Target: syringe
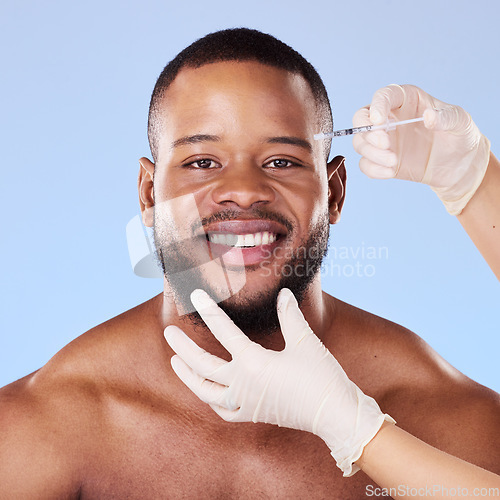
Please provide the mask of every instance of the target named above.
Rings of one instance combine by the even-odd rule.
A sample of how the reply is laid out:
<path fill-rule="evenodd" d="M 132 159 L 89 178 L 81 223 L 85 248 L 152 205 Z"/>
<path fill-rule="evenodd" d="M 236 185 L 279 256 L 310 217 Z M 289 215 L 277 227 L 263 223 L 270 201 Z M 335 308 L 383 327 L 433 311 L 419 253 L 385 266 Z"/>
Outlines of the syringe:
<path fill-rule="evenodd" d="M 389 131 L 394 129 L 398 126 L 423 121 L 424 119 L 423 117 L 400 121 L 392 121 L 390 120 L 386 123 L 382 125 L 371 125 L 351 128 L 347 129 L 339 130 L 327 133 L 319 133 L 314 135 L 314 140 L 318 140 L 336 137 L 351 135 L 363 132 L 373 131 L 378 130 L 384 130 Z"/>

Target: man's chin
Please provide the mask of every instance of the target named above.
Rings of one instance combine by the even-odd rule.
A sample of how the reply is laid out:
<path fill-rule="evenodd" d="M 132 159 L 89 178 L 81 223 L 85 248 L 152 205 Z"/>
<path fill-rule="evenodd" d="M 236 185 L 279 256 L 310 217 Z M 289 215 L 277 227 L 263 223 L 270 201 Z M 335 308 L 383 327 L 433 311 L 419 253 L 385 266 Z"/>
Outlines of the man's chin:
<path fill-rule="evenodd" d="M 244 289 L 229 298 L 218 303 L 219 306 L 246 335 L 253 339 L 269 335 L 279 330 L 279 322 L 276 309 L 277 299 L 281 287 L 277 286 L 266 291 L 250 292 Z M 206 327 L 203 321 L 197 312 L 193 312 L 185 315 L 186 320 L 191 322 L 198 326 Z"/>
<path fill-rule="evenodd" d="M 273 288 L 269 288 L 264 291 L 247 292 L 242 298 L 237 297 L 244 294 L 241 292 L 230 298 L 220 303 L 220 306 L 239 328 L 248 335 L 254 337 L 270 335 L 278 330 L 280 326 L 277 314 L 277 297 L 282 287 L 277 283 Z"/>
<path fill-rule="evenodd" d="M 264 290 L 249 291 L 247 286 L 234 295 L 227 299 L 221 301 L 217 304 L 245 334 L 254 341 L 279 331 L 280 327 L 277 311 L 277 301 L 278 295 L 282 288 L 289 288 L 295 296 L 299 304 L 301 304 L 309 287 L 313 281 L 314 275 L 307 279 L 299 278 L 282 278 L 271 287 Z M 185 315 L 186 320 L 199 327 L 206 327 L 202 319 L 196 311 Z"/>

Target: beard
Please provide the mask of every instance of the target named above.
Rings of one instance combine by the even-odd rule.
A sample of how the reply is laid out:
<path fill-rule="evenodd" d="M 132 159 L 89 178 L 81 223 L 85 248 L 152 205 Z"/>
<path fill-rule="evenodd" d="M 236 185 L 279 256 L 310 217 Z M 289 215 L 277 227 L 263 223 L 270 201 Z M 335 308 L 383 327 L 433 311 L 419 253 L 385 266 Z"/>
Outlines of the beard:
<path fill-rule="evenodd" d="M 209 252 L 202 250 L 207 248 L 207 243 L 199 238 L 193 238 L 174 243 L 169 242 L 172 234 L 176 234 L 175 229 L 171 224 L 162 225 L 162 221 L 157 220 L 155 213 L 154 238 L 158 259 L 178 310 L 183 313 L 181 319 L 197 329 L 207 329 L 200 315 L 192 306 L 190 295 L 193 290 L 199 288 L 203 289 L 216 301 L 218 305 L 249 338 L 255 340 L 278 331 L 280 327 L 277 312 L 277 298 L 281 288 L 289 288 L 295 296 L 300 306 L 308 289 L 320 269 L 328 250 L 329 226 L 329 215 L 327 211 L 315 225 L 308 236 L 296 248 L 292 249 L 279 269 L 274 269 L 273 273 L 279 278 L 274 286 L 257 292 L 249 293 L 243 290 L 229 297 L 208 281 L 205 274 L 199 266 L 210 260 Z M 288 230 L 287 239 L 291 240 L 295 230 L 294 225 L 280 214 L 259 208 L 251 213 L 257 218 L 276 221 L 284 225 Z M 239 213 L 228 209 L 201 220 L 202 226 L 206 226 L 214 221 L 231 220 L 238 218 Z M 246 272 L 243 266 L 241 272 Z"/>

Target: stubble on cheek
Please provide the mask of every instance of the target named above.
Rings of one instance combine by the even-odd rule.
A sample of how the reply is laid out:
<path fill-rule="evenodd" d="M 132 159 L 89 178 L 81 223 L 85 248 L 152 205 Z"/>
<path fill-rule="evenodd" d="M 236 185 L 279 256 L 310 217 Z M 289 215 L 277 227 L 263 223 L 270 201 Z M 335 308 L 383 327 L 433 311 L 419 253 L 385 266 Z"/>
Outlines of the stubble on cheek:
<path fill-rule="evenodd" d="M 190 299 L 191 292 L 198 288 L 206 290 L 216 302 L 220 302 L 232 296 L 244 286 L 246 278 L 245 269 L 241 255 L 240 262 L 233 266 L 233 273 L 228 273 L 224 266 L 221 258 L 213 259 L 198 210 L 195 201 L 193 194 L 164 202 L 154 208 L 154 236 L 157 259 L 168 284 L 164 293 L 173 299 L 179 317 L 195 311 Z M 236 261 L 238 256 L 236 251 Z"/>

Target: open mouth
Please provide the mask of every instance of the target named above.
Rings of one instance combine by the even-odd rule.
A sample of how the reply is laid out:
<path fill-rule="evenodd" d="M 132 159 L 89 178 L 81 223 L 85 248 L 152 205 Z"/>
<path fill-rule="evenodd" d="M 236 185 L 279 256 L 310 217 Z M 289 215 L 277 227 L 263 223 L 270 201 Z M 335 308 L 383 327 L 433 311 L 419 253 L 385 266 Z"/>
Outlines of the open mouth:
<path fill-rule="evenodd" d="M 210 253 L 213 259 L 222 257 L 224 265 L 244 266 L 261 265 L 279 257 L 281 247 L 288 237 L 288 228 L 276 221 L 260 219 L 241 219 L 225 220 L 210 224 L 210 226 L 204 228 L 205 232 L 204 237 L 207 242 Z"/>
<path fill-rule="evenodd" d="M 217 232 L 210 232 L 206 235 L 209 242 L 213 244 L 223 245 L 236 248 L 252 248 L 271 244 L 278 240 L 282 235 L 281 234 L 268 231 L 261 231 L 261 232 L 242 234 L 225 233 Z"/>

